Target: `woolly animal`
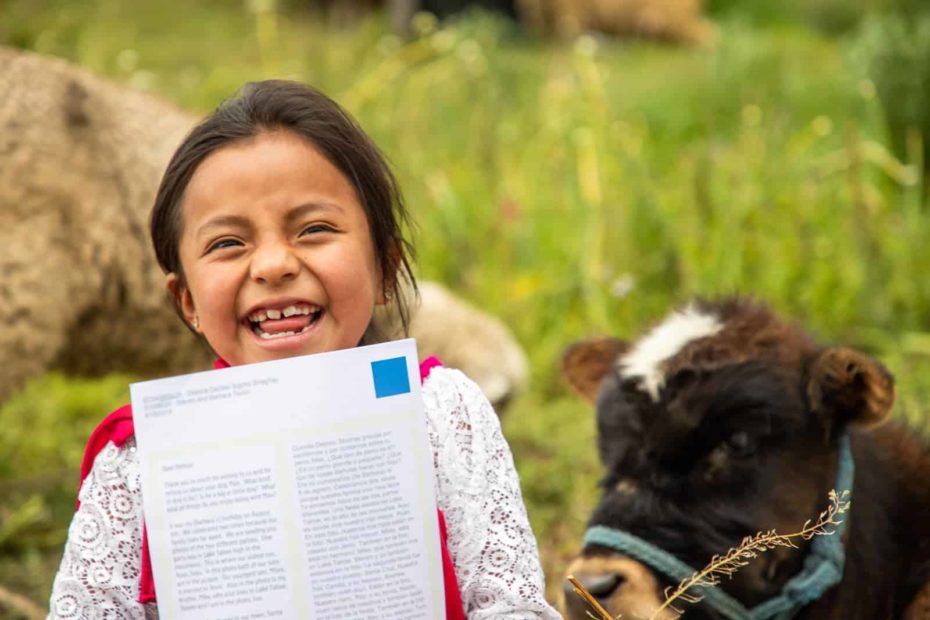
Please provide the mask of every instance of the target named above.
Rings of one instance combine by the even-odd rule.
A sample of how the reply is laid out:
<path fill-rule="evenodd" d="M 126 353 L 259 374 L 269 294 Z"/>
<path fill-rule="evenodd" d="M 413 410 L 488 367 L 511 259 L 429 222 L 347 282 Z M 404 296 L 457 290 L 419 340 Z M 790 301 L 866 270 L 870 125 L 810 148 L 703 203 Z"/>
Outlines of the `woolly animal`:
<path fill-rule="evenodd" d="M 161 174 L 175 147 L 196 121 L 196 117 L 154 97 L 122 87 L 60 60 L 6 48 L 0 52 L 0 161 L 0 369 L 0 403 L 31 379 L 52 368 L 83 375 L 98 375 L 118 370 L 144 376 L 179 373 L 207 367 L 212 354 L 181 324 L 169 300 L 148 240 L 148 212 Z M 525 355 L 509 330 L 497 319 L 477 310 L 435 284 L 425 283 L 422 304 L 413 308 L 412 331 L 422 356 L 435 355 L 476 379 L 496 405 L 506 403 L 525 387 L 528 377 Z M 390 310 L 376 315 L 384 330 L 400 335 Z"/>
<path fill-rule="evenodd" d="M 640 37 L 678 43 L 695 44 L 707 43 L 712 37 L 714 30 L 710 23 L 702 17 L 702 0 L 517 0 L 518 10 L 523 20 L 532 28 L 541 33 L 558 37 L 573 37 L 585 32 L 598 32 L 625 37 Z"/>
<path fill-rule="evenodd" d="M 478 7 L 516 18 L 541 35 L 560 38 L 570 38 L 586 32 L 597 32 L 623 37 L 638 37 L 686 44 L 705 43 L 713 38 L 714 29 L 702 14 L 703 0 L 354 0 L 350 1 L 312 0 L 308 6 L 327 15 L 332 24 L 345 25 L 358 21 L 364 14 L 382 5 L 388 14 L 395 30 L 402 34 L 410 34 L 410 23 L 416 11 L 427 11 L 444 18 L 469 8 Z"/>

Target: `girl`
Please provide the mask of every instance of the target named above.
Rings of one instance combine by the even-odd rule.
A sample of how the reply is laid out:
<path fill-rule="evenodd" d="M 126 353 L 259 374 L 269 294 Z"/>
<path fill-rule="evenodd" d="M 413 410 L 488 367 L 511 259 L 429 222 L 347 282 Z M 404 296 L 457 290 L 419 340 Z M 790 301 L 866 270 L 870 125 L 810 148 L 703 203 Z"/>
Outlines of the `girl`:
<path fill-rule="evenodd" d="M 287 81 L 251 83 L 188 134 L 164 173 L 151 216 L 151 237 L 180 317 L 219 355 L 218 366 L 243 364 L 340 349 L 379 341 L 370 324 L 374 307 L 394 301 L 405 325 L 408 312 L 399 293 L 402 277 L 414 285 L 408 244 L 401 232 L 408 217 L 392 174 L 374 143 L 337 104 L 312 88 Z M 458 371 L 426 365 L 422 389 L 435 465 L 437 498 L 443 532 L 448 618 L 559 618 L 544 599 L 543 575 L 510 453 L 493 410 L 477 386 Z M 92 436 L 84 462 L 78 505 L 51 597 L 50 618 L 131 618 L 158 617 L 142 518 L 138 462 L 128 406 L 110 415 Z"/>

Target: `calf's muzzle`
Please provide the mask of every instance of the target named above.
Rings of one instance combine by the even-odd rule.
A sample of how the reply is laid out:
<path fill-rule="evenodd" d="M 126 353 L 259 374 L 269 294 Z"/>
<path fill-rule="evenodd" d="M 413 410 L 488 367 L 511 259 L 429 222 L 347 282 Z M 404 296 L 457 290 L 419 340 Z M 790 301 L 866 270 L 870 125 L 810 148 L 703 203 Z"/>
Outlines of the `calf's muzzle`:
<path fill-rule="evenodd" d="M 576 577 L 579 581 L 614 618 L 620 615 L 624 618 L 650 618 L 662 601 L 659 582 L 647 566 L 634 559 L 615 553 L 608 553 L 603 555 L 582 555 L 571 563 L 567 572 Z M 561 595 L 561 607 L 567 620 L 590 620 L 588 604 L 574 591 L 571 583 L 566 580 Z M 671 620 L 678 616 L 670 611 L 664 611 L 658 620 Z"/>

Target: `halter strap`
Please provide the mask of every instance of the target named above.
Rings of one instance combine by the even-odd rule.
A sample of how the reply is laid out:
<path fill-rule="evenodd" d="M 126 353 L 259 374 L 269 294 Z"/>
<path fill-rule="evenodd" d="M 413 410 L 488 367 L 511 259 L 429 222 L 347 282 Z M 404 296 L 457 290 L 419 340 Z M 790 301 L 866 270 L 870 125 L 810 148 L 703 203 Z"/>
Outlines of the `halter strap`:
<path fill-rule="evenodd" d="M 702 602 L 730 620 L 789 620 L 803 607 L 817 600 L 829 589 L 839 583 L 843 574 L 845 555 L 842 539 L 846 524 L 844 518 L 829 535 L 815 536 L 800 572 L 785 584 L 778 595 L 750 609 L 718 587 L 694 586 Z M 588 528 L 584 540 L 585 545 L 600 545 L 628 555 L 648 565 L 677 583 L 694 575 L 697 571 L 671 554 L 627 532 L 601 525 Z M 838 463 L 836 488 L 837 494 L 847 493 L 846 497 L 851 497 L 854 478 L 854 466 L 849 435 L 844 433 L 838 440 Z"/>

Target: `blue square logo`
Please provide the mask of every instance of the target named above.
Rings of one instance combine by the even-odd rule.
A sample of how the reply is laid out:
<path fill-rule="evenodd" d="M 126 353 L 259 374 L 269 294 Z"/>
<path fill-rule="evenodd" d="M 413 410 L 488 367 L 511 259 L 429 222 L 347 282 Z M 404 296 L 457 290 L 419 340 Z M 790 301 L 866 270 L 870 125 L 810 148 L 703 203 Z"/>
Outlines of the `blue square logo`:
<path fill-rule="evenodd" d="M 370 362 L 371 366 L 376 398 L 382 398 L 411 392 L 407 368 L 407 362 L 405 356 Z"/>

